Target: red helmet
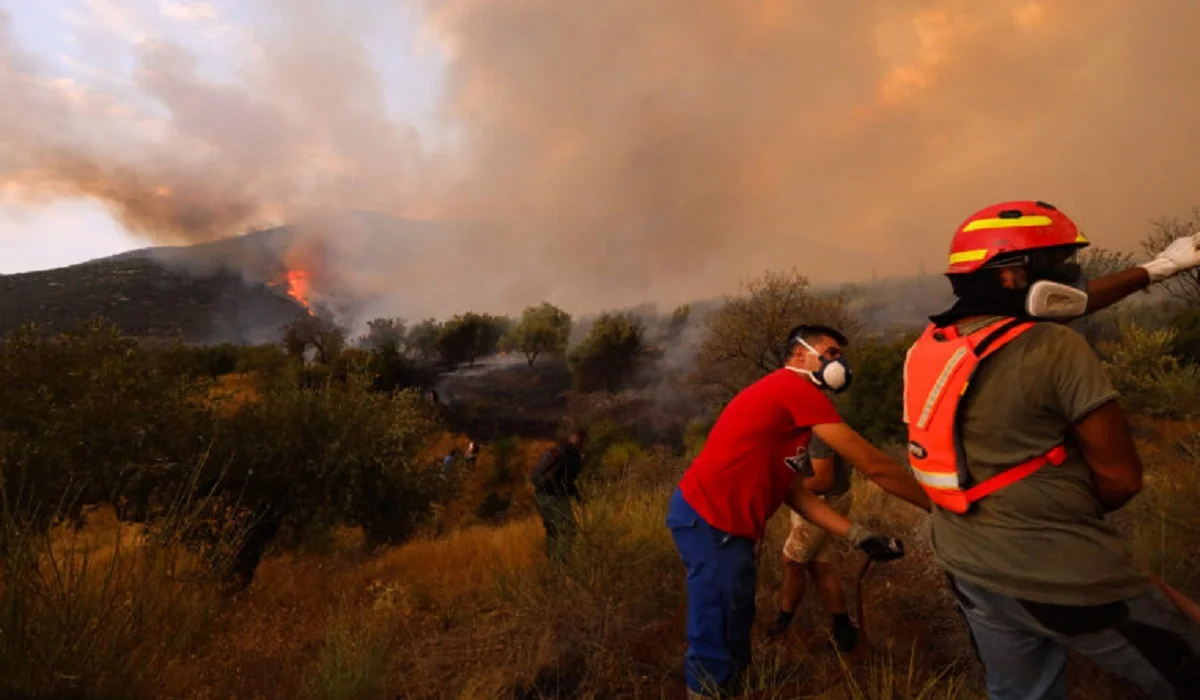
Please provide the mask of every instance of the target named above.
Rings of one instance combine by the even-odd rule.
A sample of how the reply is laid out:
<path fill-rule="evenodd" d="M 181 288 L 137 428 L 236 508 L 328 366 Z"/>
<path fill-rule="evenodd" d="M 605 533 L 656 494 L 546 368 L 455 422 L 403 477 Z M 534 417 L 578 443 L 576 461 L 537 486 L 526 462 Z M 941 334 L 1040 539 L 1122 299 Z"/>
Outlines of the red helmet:
<path fill-rule="evenodd" d="M 1052 205 L 1041 201 L 1014 201 L 993 205 L 971 215 L 958 227 L 951 242 L 947 274 L 962 274 L 974 272 L 999 255 L 1052 247 L 1067 246 L 1086 247 L 1089 243 L 1072 220 Z"/>

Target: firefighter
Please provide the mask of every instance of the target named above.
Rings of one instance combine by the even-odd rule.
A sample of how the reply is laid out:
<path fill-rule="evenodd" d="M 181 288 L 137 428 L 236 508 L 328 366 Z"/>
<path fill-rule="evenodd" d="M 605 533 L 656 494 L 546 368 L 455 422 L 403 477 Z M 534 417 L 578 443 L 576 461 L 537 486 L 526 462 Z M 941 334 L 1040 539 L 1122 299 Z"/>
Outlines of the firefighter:
<path fill-rule="evenodd" d="M 1005 202 L 976 212 L 961 224 L 952 238 L 947 273 L 957 299 L 952 308 L 936 317 L 910 349 L 904 368 L 904 419 L 908 426 L 910 466 L 933 502 L 932 543 L 985 668 L 989 695 L 996 700 L 1067 699 L 1066 662 L 1068 649 L 1136 682 L 1154 699 L 1200 697 L 1200 627 L 1185 617 L 1153 583 L 1104 514 L 1122 508 L 1142 487 L 1142 467 L 1124 414 L 1101 363 L 1082 336 L 1065 325 L 1040 319 L 1077 317 L 1100 308 L 1130 292 L 1200 264 L 1196 236 L 1182 238 L 1154 260 L 1088 285 L 1074 256 L 1089 243 L 1069 216 L 1045 202 Z M 1088 298 L 1093 287 L 1103 298 Z"/>
<path fill-rule="evenodd" d="M 882 488 L 928 510 L 929 500 L 909 471 L 879 451 L 843 422 L 824 390 L 837 393 L 848 387 L 852 376 L 841 350 L 847 339 L 836 329 L 817 326 L 798 326 L 784 340 L 790 357 L 785 365 L 742 390 L 721 412 L 701 451 L 684 474 L 669 503 L 666 521 L 686 570 L 688 647 L 684 659 L 689 698 L 708 697 L 710 692 L 736 692 L 751 658 L 751 630 L 755 615 L 755 551 L 770 518 L 783 502 L 818 526 L 848 540 L 876 560 L 887 561 L 904 555 L 901 542 L 872 532 L 836 512 L 803 485 L 812 472 L 806 453 L 814 434 Z"/>

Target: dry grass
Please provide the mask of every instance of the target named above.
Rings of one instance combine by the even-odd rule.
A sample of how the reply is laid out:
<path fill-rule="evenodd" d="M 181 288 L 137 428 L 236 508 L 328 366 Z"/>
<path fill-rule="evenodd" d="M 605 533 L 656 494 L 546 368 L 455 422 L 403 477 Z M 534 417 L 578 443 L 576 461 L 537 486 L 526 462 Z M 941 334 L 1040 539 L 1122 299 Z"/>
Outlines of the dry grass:
<path fill-rule="evenodd" d="M 7 697 L 121 697 L 151 695 L 175 661 L 199 647 L 220 609 L 219 594 L 202 579 L 208 568 L 175 537 L 120 524 L 106 508 L 89 517 L 89 527 L 82 532 L 60 527 L 46 533 L 29 532 L 14 520 L 4 519 L 3 576 L 0 580 L 0 695 Z"/>
<path fill-rule="evenodd" d="M 486 447 L 472 473 L 464 475 L 454 527 L 366 555 L 358 532 L 341 530 L 324 552 L 283 554 L 266 559 L 251 589 L 226 602 L 205 645 L 173 643 L 165 612 L 136 631 L 167 651 L 131 655 L 155 671 L 136 683 L 157 698 L 380 698 L 477 700 L 555 698 L 681 698 L 685 603 L 682 570 L 663 522 L 666 504 L 681 465 L 657 454 L 619 456 L 622 478 L 605 485 L 580 512 L 580 536 L 570 562 L 559 569 L 543 557 L 541 525 L 524 505 L 523 470 L 548 443 L 518 444 L 517 475 L 497 486 L 494 459 Z M 825 631 L 829 618 L 810 593 L 790 637 L 778 642 L 755 641 L 754 698 L 818 698 L 830 700 L 941 700 L 981 698 L 981 673 L 933 559 L 920 512 L 856 479 L 854 510 L 878 528 L 905 537 L 909 554 L 904 560 L 875 568 L 864 585 L 866 627 L 875 648 L 843 658 L 831 651 Z M 1190 507 L 1196 488 L 1194 426 L 1156 422 L 1142 447 L 1147 467 L 1147 489 L 1123 517 L 1141 554 L 1187 593 L 1196 594 L 1195 536 L 1200 519 Z M 760 564 L 759 630 L 774 616 L 786 513 L 771 521 Z M 1130 698 L 1128 686 L 1088 667 L 1072 665 L 1073 698 Z M 469 511 L 487 489 L 510 488 L 514 495 L 513 515 L 501 525 L 469 525 Z M 94 518 L 81 545 L 96 563 L 128 550 L 128 539 L 117 540 Z M 166 573 L 149 570 L 129 580 L 148 601 L 165 591 Z M 843 573 L 854 608 L 854 576 L 863 555 L 844 549 Z M 210 611 L 209 598 L 171 598 Z"/>

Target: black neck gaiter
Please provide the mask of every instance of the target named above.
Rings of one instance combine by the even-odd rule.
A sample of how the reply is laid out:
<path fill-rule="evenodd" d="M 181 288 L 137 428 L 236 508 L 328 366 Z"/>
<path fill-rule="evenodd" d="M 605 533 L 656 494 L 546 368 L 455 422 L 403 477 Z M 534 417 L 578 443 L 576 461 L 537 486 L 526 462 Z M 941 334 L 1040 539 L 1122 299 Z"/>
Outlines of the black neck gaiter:
<path fill-rule="evenodd" d="M 941 328 L 952 324 L 964 318 L 985 315 L 1021 318 L 1029 318 L 1025 308 L 1026 290 L 1015 290 L 998 288 L 982 293 L 978 292 L 967 297 L 959 297 L 951 308 L 939 314 L 929 317 L 935 326 Z"/>

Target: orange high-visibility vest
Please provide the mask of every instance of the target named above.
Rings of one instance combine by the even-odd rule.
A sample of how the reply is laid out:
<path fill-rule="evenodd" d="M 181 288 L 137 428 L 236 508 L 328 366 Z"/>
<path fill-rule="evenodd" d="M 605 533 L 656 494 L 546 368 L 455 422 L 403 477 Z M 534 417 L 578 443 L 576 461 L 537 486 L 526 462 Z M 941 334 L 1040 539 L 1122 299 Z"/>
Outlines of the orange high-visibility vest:
<path fill-rule="evenodd" d="M 904 421 L 908 426 L 909 462 L 914 475 L 935 504 L 958 515 L 967 512 L 975 501 L 1029 476 L 1046 464 L 1061 465 L 1066 459 L 1066 450 L 1062 444 L 976 484 L 969 471 L 961 438 L 961 402 L 980 363 L 1008 343 L 1033 327 L 1036 323 L 1009 318 L 1004 318 L 964 336 L 953 326 L 938 328 L 931 324 L 909 350 L 904 367 Z"/>

